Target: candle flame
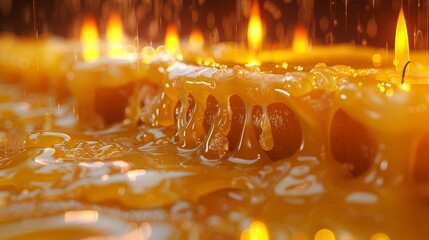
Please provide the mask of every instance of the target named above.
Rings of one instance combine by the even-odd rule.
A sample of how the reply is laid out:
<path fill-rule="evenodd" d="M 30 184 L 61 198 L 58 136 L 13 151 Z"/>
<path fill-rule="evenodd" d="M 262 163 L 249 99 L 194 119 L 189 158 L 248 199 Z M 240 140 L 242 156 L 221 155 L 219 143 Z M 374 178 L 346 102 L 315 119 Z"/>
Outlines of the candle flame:
<path fill-rule="evenodd" d="M 308 51 L 309 42 L 308 40 L 308 36 L 306 28 L 303 25 L 299 24 L 298 24 L 295 29 L 293 40 L 293 44 L 292 47 L 294 52 L 300 53 L 304 53 Z"/>
<path fill-rule="evenodd" d="M 167 27 L 166 33 L 165 42 L 166 49 L 168 53 L 175 54 L 180 51 L 180 43 L 176 26 L 173 24 L 169 24 Z"/>
<path fill-rule="evenodd" d="M 202 32 L 201 33 L 200 29 L 193 29 L 190 35 L 188 42 L 189 48 L 194 52 L 198 52 L 203 50 L 204 44 L 204 38 Z"/>
<path fill-rule="evenodd" d="M 113 12 L 109 17 L 107 25 L 106 38 L 108 45 L 108 56 L 113 58 L 118 57 L 122 57 L 124 54 L 124 50 L 123 46 L 124 40 L 124 36 L 121 18 L 117 12 Z"/>
<path fill-rule="evenodd" d="M 402 71 L 405 65 L 409 60 L 409 47 L 407 30 L 406 23 L 403 11 L 401 7 L 399 14 L 397 24 L 395 40 L 395 57 L 394 64 L 396 67 L 397 71 Z"/>
<path fill-rule="evenodd" d="M 251 9 L 249 22 L 248 27 L 248 45 L 251 50 L 256 51 L 256 52 L 260 50 L 262 46 L 262 26 L 260 14 L 260 10 L 258 0 L 253 0 Z"/>
<path fill-rule="evenodd" d="M 99 36 L 96 23 L 94 18 L 89 15 L 85 17 L 83 25 L 81 32 L 81 36 L 82 52 L 84 61 L 90 62 L 95 61 L 98 59 L 100 54 L 99 49 Z"/>

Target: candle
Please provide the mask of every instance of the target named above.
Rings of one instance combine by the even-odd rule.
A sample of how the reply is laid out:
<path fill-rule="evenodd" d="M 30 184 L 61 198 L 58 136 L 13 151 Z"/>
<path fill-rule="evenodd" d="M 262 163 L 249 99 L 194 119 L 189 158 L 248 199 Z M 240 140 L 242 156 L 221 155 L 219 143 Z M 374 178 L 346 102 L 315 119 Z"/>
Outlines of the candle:
<path fill-rule="evenodd" d="M 196 238 L 287 239 L 382 239 L 426 237 L 426 220 L 429 209 L 419 198 L 427 199 L 427 149 L 429 131 L 425 121 L 428 117 L 427 52 L 412 52 L 408 58 L 407 37 L 399 33 L 396 55 L 383 49 L 334 45 L 324 47 L 310 46 L 304 30 L 298 27 L 292 49 L 268 50 L 261 47 L 261 35 L 250 35 L 249 49 L 237 49 L 228 44 L 220 44 L 211 49 L 202 49 L 203 43 L 197 31 L 189 41 L 189 49 L 181 48 L 176 26 L 168 26 L 164 47 L 145 46 L 141 51 L 141 58 L 127 57 L 118 15 L 113 14 L 106 33 L 107 43 L 105 52 L 94 26 L 84 30 L 83 36 L 90 35 L 82 44 L 83 60 L 74 63 L 66 73 L 43 69 L 49 75 L 66 77 L 80 117 L 79 125 L 65 129 L 60 127 L 31 132 L 21 142 L 23 147 L 0 162 L 0 212 L 14 214 L 0 214 L 6 225 L 0 227 L 0 238 L 16 238 L 29 235 L 62 236 L 72 227 L 78 237 L 92 236 L 94 232 L 121 238 Z M 5 97 L 0 94 L 0 115 L 18 121 L 1 103 Z M 1 117 L 0 138 L 12 135 L 13 128 L 7 128 L 6 134 L 1 134 L 9 122 Z M 262 34 L 260 21 L 251 18 L 250 28 Z M 398 23 L 398 32 L 407 32 L 401 19 Z M 406 60 L 412 60 L 403 76 Z M 47 62 L 67 61 L 57 57 Z M 25 232 L 16 232 L 19 226 L 25 226 Z M 270 9 L 269 3 L 265 3 L 262 9 Z M 30 100 L 25 106 L 35 107 Z"/>
<path fill-rule="evenodd" d="M 134 93 L 134 87 L 138 77 L 136 53 L 131 52 L 128 59 L 123 44 L 124 39 L 120 19 L 117 14 L 113 14 L 109 21 L 107 34 L 108 50 L 108 56 L 104 56 L 100 57 L 99 40 L 95 20 L 89 17 L 85 21 L 82 30 L 82 50 L 84 62 L 79 62 L 73 65 L 73 69 L 68 76 L 68 82 L 72 93 L 76 100 L 78 107 L 77 111 L 80 122 L 97 128 L 123 120 L 125 116 L 125 110 L 128 105 L 129 97 Z"/>

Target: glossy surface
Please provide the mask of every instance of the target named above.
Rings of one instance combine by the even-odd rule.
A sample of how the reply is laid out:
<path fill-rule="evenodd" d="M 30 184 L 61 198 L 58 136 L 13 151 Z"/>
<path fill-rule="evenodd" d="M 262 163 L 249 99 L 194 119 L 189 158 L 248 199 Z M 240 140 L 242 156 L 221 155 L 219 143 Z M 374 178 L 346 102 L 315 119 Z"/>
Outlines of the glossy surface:
<path fill-rule="evenodd" d="M 101 236 L 113 236 L 123 239 L 390 239 L 415 239 L 427 237 L 426 225 L 429 212 L 427 200 L 425 147 L 427 143 L 427 109 L 429 102 L 425 86 L 413 85 L 410 91 L 401 88 L 392 80 L 378 80 L 385 72 L 372 69 L 357 70 L 344 66 L 317 66 L 306 72 L 290 72 L 282 74 L 268 74 L 239 67 L 216 69 L 155 60 L 150 64 L 142 64 L 134 88 L 114 84 L 91 82 L 95 96 L 88 108 L 76 101 L 83 95 L 77 82 L 68 81 L 76 90 L 58 104 L 53 94 L 28 90 L 22 82 L 2 83 L 0 90 L 0 238 L 17 239 L 97 239 Z M 118 122 L 111 113 L 125 105 L 124 120 Z M 121 102 L 113 107 L 105 106 L 114 96 L 119 93 Z M 136 76 L 123 75 L 125 84 L 134 81 Z M 120 93 L 124 88 L 129 92 L 127 102 Z M 84 114 L 98 118 L 80 118 Z"/>

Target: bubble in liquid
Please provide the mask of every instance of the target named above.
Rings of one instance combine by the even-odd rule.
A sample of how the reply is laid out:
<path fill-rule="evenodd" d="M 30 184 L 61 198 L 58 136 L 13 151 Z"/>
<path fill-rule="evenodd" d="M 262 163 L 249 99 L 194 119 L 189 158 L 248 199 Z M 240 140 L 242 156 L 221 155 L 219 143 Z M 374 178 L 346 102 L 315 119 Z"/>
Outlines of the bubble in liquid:
<path fill-rule="evenodd" d="M 378 233 L 374 234 L 371 238 L 371 240 L 390 240 L 390 239 L 386 234 L 382 233 Z"/>

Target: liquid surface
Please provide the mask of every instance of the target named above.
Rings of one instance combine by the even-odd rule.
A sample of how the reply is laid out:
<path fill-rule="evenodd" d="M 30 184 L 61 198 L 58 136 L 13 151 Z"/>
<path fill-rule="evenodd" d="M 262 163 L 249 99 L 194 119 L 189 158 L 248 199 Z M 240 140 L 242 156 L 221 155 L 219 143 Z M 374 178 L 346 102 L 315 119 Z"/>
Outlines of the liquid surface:
<path fill-rule="evenodd" d="M 335 138 L 329 146 L 331 154 L 339 157 L 334 161 L 327 150 L 328 144 L 308 132 L 330 124 L 328 119 L 299 127 L 303 118 L 312 118 L 311 114 L 321 114 L 331 107 L 330 102 L 322 100 L 332 98 L 330 91 L 313 91 L 294 98 L 295 107 L 304 109 L 299 118 L 285 105 L 280 104 L 257 107 L 248 112 L 247 99 L 231 98 L 230 106 L 213 92 L 215 98 L 193 94 L 191 98 L 182 100 L 177 109 L 174 124 L 145 123 L 145 112 L 140 113 L 142 123 L 136 125 L 118 123 L 95 130 L 77 123 L 76 105 L 67 100 L 57 104 L 48 93 L 28 93 L 18 84 L 1 84 L 0 93 L 0 239 L 102 239 L 107 236 L 117 239 L 399 239 L 424 239 L 429 236 L 426 229 L 429 204 L 416 192 L 414 184 L 407 182 L 395 185 L 380 183 L 377 179 L 390 179 L 366 163 L 368 151 L 380 151 L 379 146 L 374 147 L 371 136 L 367 134 L 361 135 L 360 126 L 344 111 L 339 112 L 339 118 L 332 121 L 342 131 L 330 130 Z M 348 159 L 346 144 L 341 145 L 342 132 L 350 130 L 365 149 L 356 147 L 349 150 L 359 157 Z M 153 88 L 141 89 L 148 97 Z M 377 161 L 377 155 L 370 153 L 371 161 Z M 232 119 L 226 126 L 222 117 Z M 225 88 L 217 81 L 217 90 Z M 142 99 L 149 107 L 151 99 Z M 353 166 L 355 159 L 364 163 Z M 162 114 L 155 120 L 162 121 Z M 340 146 L 344 151 L 333 149 Z M 170 97 L 177 93 L 170 91 Z M 257 144 L 261 150 L 254 150 Z M 300 145 L 303 140 L 307 146 Z"/>

